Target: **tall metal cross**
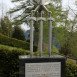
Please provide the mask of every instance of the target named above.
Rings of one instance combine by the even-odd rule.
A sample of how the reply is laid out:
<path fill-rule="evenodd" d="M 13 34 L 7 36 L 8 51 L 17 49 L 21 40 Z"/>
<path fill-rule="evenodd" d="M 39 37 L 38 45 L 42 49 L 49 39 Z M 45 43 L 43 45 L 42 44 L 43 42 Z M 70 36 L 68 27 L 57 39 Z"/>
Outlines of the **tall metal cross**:
<path fill-rule="evenodd" d="M 32 10 L 31 15 L 32 16 L 27 18 L 30 20 L 30 56 L 32 59 L 33 53 L 33 29 L 34 19 L 36 21 L 40 21 L 40 28 L 39 32 L 40 30 L 39 37 L 39 53 L 40 57 L 42 57 L 42 53 L 43 49 L 42 50 L 43 46 L 42 48 L 43 42 L 43 21 L 48 21 L 49 23 L 49 56 L 51 56 L 52 48 L 52 21 L 53 21 L 55 20 L 51 17 L 51 13 L 52 12 L 48 11 L 48 9 L 43 5 L 47 3 L 48 4 L 47 2 L 51 0 L 31 0 L 31 2 L 35 2 L 36 1 L 39 5 L 34 9 L 36 10 Z M 49 14 L 49 18 L 44 18 L 43 15 L 42 11 L 43 13 L 43 11 L 44 10 Z M 38 18 L 37 18 L 32 15 L 36 14 L 34 13 L 38 11 L 40 13 L 40 17 Z M 40 3 L 39 4 L 39 2 L 40 2 Z M 45 3 L 44 4 L 44 2 L 45 2 Z"/>

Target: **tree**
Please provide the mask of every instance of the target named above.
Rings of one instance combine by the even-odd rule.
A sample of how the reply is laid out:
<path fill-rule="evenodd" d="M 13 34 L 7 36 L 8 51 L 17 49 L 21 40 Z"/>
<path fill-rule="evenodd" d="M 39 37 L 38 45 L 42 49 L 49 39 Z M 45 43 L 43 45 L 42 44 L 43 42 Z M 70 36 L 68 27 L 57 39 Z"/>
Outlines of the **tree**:
<path fill-rule="evenodd" d="M 77 51 L 77 43 L 76 45 L 77 39 L 76 41 L 77 37 L 77 14 L 76 13 L 77 11 L 76 11 L 73 9 L 68 5 L 68 15 L 70 11 L 74 14 L 70 14 L 74 16 L 71 16 L 74 18 L 70 19 L 69 17 L 69 19 L 65 21 L 65 26 L 67 30 L 69 33 L 68 35 L 65 43 L 61 48 L 60 52 L 64 54 L 75 58 L 76 57 L 77 57 L 76 55 L 77 53 L 76 49 Z"/>
<path fill-rule="evenodd" d="M 4 21 L 5 19 L 5 23 L 7 27 L 8 33 L 8 37 L 12 37 L 12 23 L 8 17 L 9 16 L 5 16 Z"/>
<path fill-rule="evenodd" d="M 34 7 L 30 2 L 29 0 L 24 1 L 26 0 L 12 0 L 13 4 L 15 1 L 16 3 L 19 2 L 19 5 L 14 7 L 14 8 L 9 11 L 10 15 L 12 13 L 18 12 L 22 12 L 20 14 L 16 14 L 14 18 L 14 24 L 18 24 L 19 25 L 25 22 L 28 24 L 26 18 L 27 17 L 31 15 L 31 11 Z"/>
<path fill-rule="evenodd" d="M 19 39 L 20 40 L 24 40 L 25 42 L 25 36 L 23 31 L 19 26 L 15 26 L 14 29 L 13 34 L 13 38 Z"/>
<path fill-rule="evenodd" d="M 55 20 L 56 21 L 52 23 L 53 27 L 52 26 L 53 34 L 53 41 L 54 41 L 58 44 L 56 45 L 60 45 L 61 47 L 61 53 L 65 53 L 63 54 L 68 55 L 69 51 L 71 55 L 73 52 L 74 49 L 75 51 L 76 47 L 74 47 L 74 44 L 75 46 L 77 41 L 73 39 L 76 39 L 74 35 L 72 37 L 72 34 L 74 34 L 74 29 L 76 28 L 73 28 L 77 25 L 76 21 L 77 15 L 75 17 L 74 21 L 72 21 L 68 20 L 68 18 L 69 10 L 63 11 L 62 8 L 62 0 L 52 0 L 50 4 L 45 7 L 49 8 L 47 9 L 52 12 L 52 16 Z M 34 10 L 37 5 L 33 5 L 33 4 L 28 1 L 30 0 L 13 0 L 13 2 L 20 2 L 20 5 L 19 5 L 10 11 L 10 13 L 13 13 L 21 10 L 22 11 L 20 15 L 18 15 L 13 19 L 15 20 L 14 24 L 22 24 L 24 22 L 28 24 L 30 23 L 30 22 L 26 20 L 26 16 L 27 17 L 31 15 L 31 10 Z M 35 30 L 35 36 L 34 34 L 35 39 L 34 40 L 36 45 L 38 45 L 38 41 L 39 35 L 38 36 L 39 32 L 39 23 L 35 22 L 34 26 Z M 48 27 L 48 23 L 46 22 L 44 22 L 44 43 L 48 43 L 48 32 L 49 28 Z M 48 17 L 47 13 L 44 11 L 44 16 L 42 17 Z M 36 13 L 35 17 L 37 15 Z M 38 15 L 37 17 L 39 17 Z"/>
<path fill-rule="evenodd" d="M 7 17 L 9 16 L 4 16 L 4 18 L 1 18 L 1 26 L 2 34 L 9 36 L 7 37 L 12 37 L 12 24 L 9 18 Z"/>
<path fill-rule="evenodd" d="M 27 17 L 31 15 L 31 10 L 34 10 L 36 6 L 37 7 L 37 5 L 33 5 L 29 0 L 26 0 L 26 1 L 25 0 L 13 0 L 12 2 L 20 2 L 20 5 L 17 6 L 11 10 L 10 13 L 14 13 L 19 11 L 22 10 L 22 13 L 20 15 L 18 15 L 14 18 L 15 21 L 14 24 L 18 23 L 18 24 L 22 24 L 24 22 L 29 24 L 30 22 L 26 20 L 26 17 Z M 61 5 L 59 5 L 59 3 L 61 4 L 61 1 L 58 1 L 57 6 L 53 5 L 52 3 L 49 5 L 46 6 L 49 9 L 49 11 L 51 11 L 52 12 L 52 17 L 55 19 L 55 22 L 53 22 L 53 26 L 55 27 L 57 25 L 57 23 L 59 23 L 59 22 L 61 23 L 61 22 L 64 22 L 62 21 L 63 19 L 62 17 L 65 17 L 65 12 L 62 11 L 62 9 L 61 9 Z M 36 45 L 38 45 L 38 33 L 39 33 L 39 24 L 37 22 L 35 22 L 34 27 L 35 28 L 35 36 L 34 36 L 35 37 L 35 40 L 34 41 Z M 44 23 L 44 34 L 46 34 L 46 35 L 44 36 L 44 38 L 47 38 L 48 35 L 47 34 L 48 33 L 48 24 Z M 44 17 L 47 17 L 48 16 L 46 12 L 44 12 Z M 45 31 L 47 29 L 47 31 Z M 36 16 L 39 17 L 39 16 Z M 46 40 L 44 42 L 45 42 Z M 36 14 L 37 15 L 37 14 Z M 28 23 L 29 22 L 29 23 Z"/>
<path fill-rule="evenodd" d="M 1 24 L 2 34 L 7 35 L 8 37 L 8 32 L 7 27 L 5 23 L 4 19 L 1 19 Z"/>

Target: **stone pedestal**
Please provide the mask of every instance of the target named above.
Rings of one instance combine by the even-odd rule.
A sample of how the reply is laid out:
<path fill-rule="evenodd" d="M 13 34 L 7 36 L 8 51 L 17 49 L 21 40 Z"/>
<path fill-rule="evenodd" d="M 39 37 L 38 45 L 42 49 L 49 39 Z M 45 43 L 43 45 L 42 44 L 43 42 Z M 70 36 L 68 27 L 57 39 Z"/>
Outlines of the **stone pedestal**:
<path fill-rule="evenodd" d="M 20 73 L 19 77 L 65 77 L 65 58 L 62 56 L 57 55 L 53 55 L 50 57 L 46 57 L 48 56 L 43 57 L 39 58 L 41 57 L 35 57 L 31 58 L 27 56 L 21 56 L 19 57 L 20 67 L 19 71 Z"/>

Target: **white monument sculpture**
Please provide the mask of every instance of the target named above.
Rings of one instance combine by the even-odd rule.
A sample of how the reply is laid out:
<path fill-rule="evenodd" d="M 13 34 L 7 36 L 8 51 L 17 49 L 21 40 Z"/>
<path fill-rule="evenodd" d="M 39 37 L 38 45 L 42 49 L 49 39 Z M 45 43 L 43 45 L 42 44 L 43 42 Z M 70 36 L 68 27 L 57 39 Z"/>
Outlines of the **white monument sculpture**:
<path fill-rule="evenodd" d="M 65 77 L 65 66 L 66 62 L 65 64 L 66 59 L 63 57 L 59 55 L 52 55 L 51 57 L 52 47 L 52 21 L 53 21 L 55 20 L 51 17 L 51 13 L 52 12 L 48 11 L 48 9 L 44 6 L 49 3 L 50 0 L 31 0 L 32 3 L 37 4 L 39 5 L 34 9 L 36 10 L 32 10 L 31 13 L 30 17 L 27 17 L 28 20 L 30 20 L 30 57 L 28 56 L 21 56 L 20 59 L 20 76 L 18 77 Z M 39 51 L 40 57 L 33 57 L 33 29 L 34 21 L 39 21 L 39 25 L 40 23 L 39 28 L 40 26 L 39 31 Z M 49 26 L 49 34 L 48 32 L 49 36 L 49 57 L 42 56 L 43 46 L 42 48 L 43 40 L 43 21 L 45 21 L 49 23 L 48 28 Z M 48 14 L 46 18 L 44 18 L 46 17 L 42 15 L 45 13 L 46 13 Z M 37 15 L 40 14 L 40 16 Z"/>
<path fill-rule="evenodd" d="M 36 10 L 32 10 L 31 13 L 31 17 L 26 18 L 29 20 L 30 20 L 30 55 L 32 58 L 33 54 L 33 27 L 34 21 L 40 21 L 40 26 L 39 30 L 40 28 L 39 32 L 40 30 L 39 37 L 39 53 L 40 57 L 42 57 L 42 53 L 43 49 L 42 50 L 43 46 L 42 48 L 43 40 L 43 21 L 48 21 L 49 23 L 49 56 L 51 56 L 52 48 L 52 21 L 55 20 L 51 17 L 51 13 L 52 12 L 48 11 L 48 9 L 44 6 L 50 3 L 50 0 L 30 0 L 32 3 L 37 4 L 39 5 L 34 9 Z M 49 18 L 45 18 L 41 15 L 43 15 L 43 10 L 44 10 L 49 14 Z M 38 18 L 34 17 L 35 12 L 38 12 L 36 11 L 40 12 L 40 17 Z M 38 10 L 41 9 L 40 11 Z"/>

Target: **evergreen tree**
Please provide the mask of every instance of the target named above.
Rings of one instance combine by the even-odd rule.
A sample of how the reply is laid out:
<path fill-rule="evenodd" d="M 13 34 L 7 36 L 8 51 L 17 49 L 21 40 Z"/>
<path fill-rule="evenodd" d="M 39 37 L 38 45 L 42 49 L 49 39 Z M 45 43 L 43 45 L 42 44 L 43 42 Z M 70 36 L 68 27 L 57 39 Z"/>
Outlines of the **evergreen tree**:
<path fill-rule="evenodd" d="M 12 37 L 12 24 L 9 18 L 7 17 L 9 16 L 4 16 L 4 18 L 1 18 L 1 28 L 2 32 L 1 30 L 2 34 L 9 36 L 7 37 Z"/>
<path fill-rule="evenodd" d="M 23 31 L 19 26 L 15 26 L 14 29 L 13 34 L 13 38 L 15 38 L 21 40 L 25 40 L 25 36 Z"/>
<path fill-rule="evenodd" d="M 2 34 L 9 36 L 8 35 L 8 30 L 5 22 L 4 19 L 1 19 L 1 26 Z"/>

